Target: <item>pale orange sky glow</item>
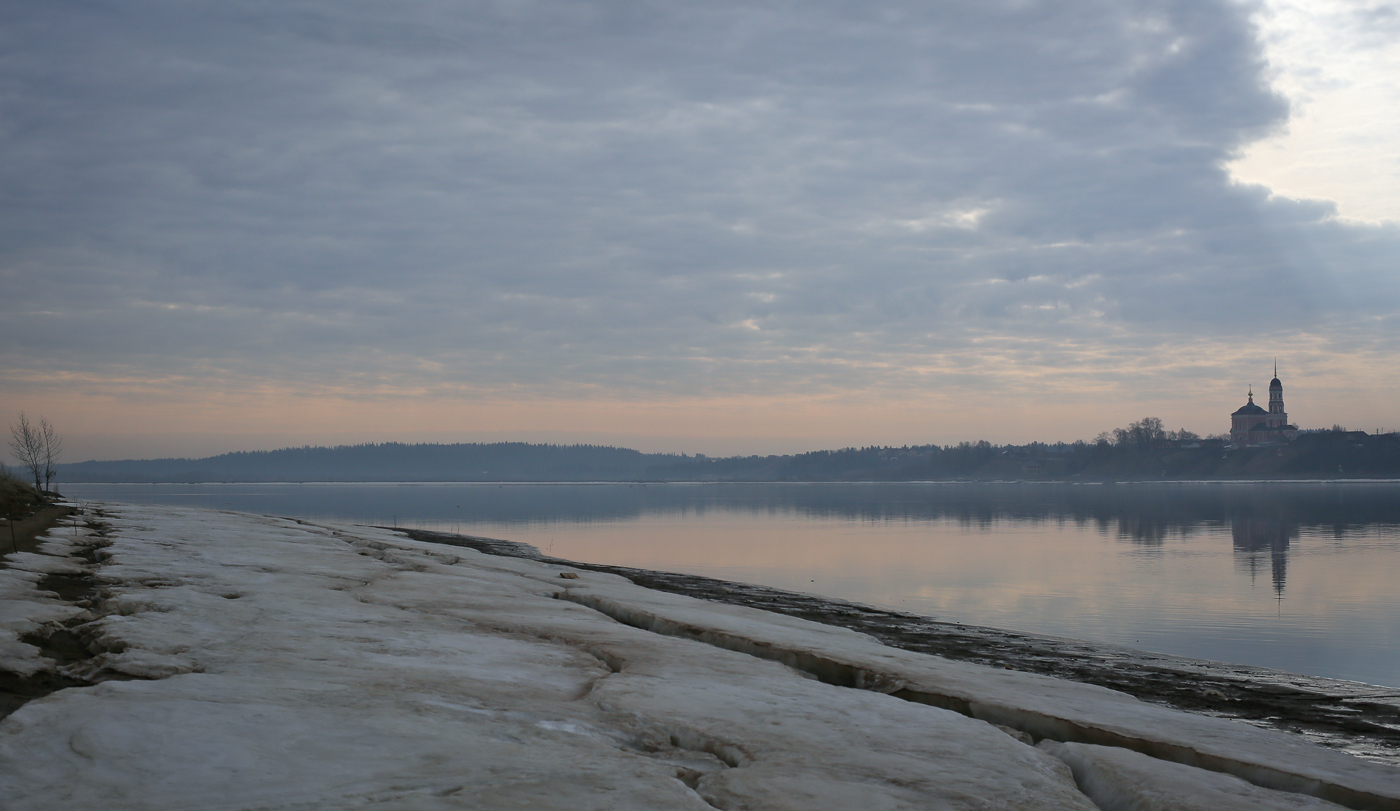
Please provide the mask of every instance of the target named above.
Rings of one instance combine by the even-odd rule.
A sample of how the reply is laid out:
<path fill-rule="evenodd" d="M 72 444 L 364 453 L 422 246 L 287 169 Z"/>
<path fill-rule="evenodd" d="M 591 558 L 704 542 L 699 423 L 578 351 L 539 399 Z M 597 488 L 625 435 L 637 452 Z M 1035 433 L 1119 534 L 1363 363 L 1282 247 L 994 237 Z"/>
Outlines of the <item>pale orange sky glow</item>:
<path fill-rule="evenodd" d="M 1400 355 L 1400 228 L 1391 191 L 1400 153 L 1391 112 L 1400 15 L 1373 0 L 1264 0 L 885 3 L 686 3 L 414 4 L 143 0 L 118 7 L 19 3 L 0 11 L 15 46 L 6 61 L 0 216 L 0 413 L 45 415 L 68 437 L 66 460 L 184 456 L 317 444 L 520 440 L 718 455 L 784 453 L 854 446 L 1086 440 L 1149 415 L 1204 435 L 1223 432 L 1250 384 L 1263 391 L 1278 357 L 1289 414 L 1300 427 L 1400 428 L 1393 360 Z"/>
<path fill-rule="evenodd" d="M 104 380 L 33 382 L 34 394 L 16 405 L 30 413 L 43 413 L 64 429 L 70 460 L 212 455 L 229 451 L 372 442 L 475 442 L 509 441 L 610 444 L 646 451 L 732 455 L 783 453 L 864 445 L 948 444 L 985 439 L 998 443 L 1084 440 L 1147 415 L 1161 417 L 1169 429 L 1186 428 L 1204 435 L 1228 430 L 1228 413 L 1244 403 L 1244 388 L 1252 382 L 1257 394 L 1267 388 L 1271 361 L 1209 363 L 1203 358 L 1229 351 L 1228 346 L 1179 348 L 1184 361 L 1174 367 L 1158 357 L 1144 368 L 1057 369 L 1003 369 L 994 384 L 939 392 L 932 386 L 902 391 L 896 386 L 802 396 L 611 400 L 585 395 L 505 399 L 497 392 L 319 390 L 311 393 L 280 386 L 202 388 L 195 382 L 115 385 L 104 395 Z M 1367 430 L 1399 427 L 1385 421 L 1400 396 L 1400 384 L 1384 370 L 1385 357 L 1343 357 L 1299 344 L 1292 347 L 1304 360 L 1296 371 L 1281 367 L 1289 413 L 1304 428 L 1328 427 L 1336 423 Z"/>

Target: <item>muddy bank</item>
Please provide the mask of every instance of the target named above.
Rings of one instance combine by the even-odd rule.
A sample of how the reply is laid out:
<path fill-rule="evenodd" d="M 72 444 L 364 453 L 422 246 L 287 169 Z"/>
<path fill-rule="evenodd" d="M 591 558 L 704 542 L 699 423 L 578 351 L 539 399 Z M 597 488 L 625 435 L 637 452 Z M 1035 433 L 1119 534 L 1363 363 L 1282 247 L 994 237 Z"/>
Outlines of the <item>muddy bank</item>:
<path fill-rule="evenodd" d="M 36 552 L 39 545 L 38 537 L 60 525 L 76 512 L 75 507 L 55 505 L 42 508 L 24 519 L 0 522 L 0 556 L 7 555 L 17 552 Z M 4 561 L 0 559 L 0 567 L 5 566 Z"/>
<path fill-rule="evenodd" d="M 746 606 L 867 633 L 892 647 L 974 663 L 1040 674 L 1112 688 L 1143 700 L 1193 712 L 1237 719 L 1259 726 L 1293 732 L 1315 742 L 1373 760 L 1400 766 L 1400 689 L 1298 675 L 1261 668 L 1181 658 L 1075 640 L 944 622 L 936 619 L 817 596 L 699 576 L 562 560 L 545 556 L 528 544 L 437 532 L 399 529 L 413 539 L 476 549 L 489 554 L 555 562 L 581 569 L 622 575 L 642 587 L 724 603 Z"/>
<path fill-rule="evenodd" d="M 20 552 L 31 552 L 64 561 L 65 565 L 44 573 L 33 582 L 35 590 L 78 608 L 85 609 L 85 613 L 61 620 L 46 622 L 19 636 L 19 641 L 37 648 L 39 656 L 52 660 L 55 668 L 26 672 L 0 669 L 0 718 L 4 718 L 28 702 L 66 688 L 88 686 L 104 679 L 121 678 L 120 674 L 104 674 L 99 678 L 84 678 L 73 674 L 74 667 L 101 653 L 90 646 L 90 622 L 102 613 L 101 603 L 105 598 L 97 573 L 104 560 L 101 551 L 110 545 L 107 535 L 110 528 L 99 510 L 84 511 L 64 506 L 53 506 L 40 511 L 23 522 L 17 522 L 17 532 L 22 527 L 28 530 L 28 540 L 20 544 Z M 80 522 L 81 530 L 75 525 L 72 538 L 64 532 L 70 521 Z M 55 534 L 62 538 L 62 543 L 53 543 Z M 0 568 L 7 568 L 7 563 L 0 561 Z M 18 563 L 29 572 L 35 570 Z"/>

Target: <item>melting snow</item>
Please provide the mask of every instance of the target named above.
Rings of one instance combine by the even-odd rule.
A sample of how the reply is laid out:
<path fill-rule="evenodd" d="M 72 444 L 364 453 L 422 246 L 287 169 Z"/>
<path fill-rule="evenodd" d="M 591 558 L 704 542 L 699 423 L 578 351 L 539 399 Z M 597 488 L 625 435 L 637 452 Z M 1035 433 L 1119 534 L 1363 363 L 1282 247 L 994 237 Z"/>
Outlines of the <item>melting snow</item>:
<path fill-rule="evenodd" d="M 1359 808 L 1400 808 L 1400 772 L 1270 732 L 1153 706 L 1105 689 L 894 650 L 861 634 L 750 609 L 648 591 L 616 576 L 590 572 L 565 580 L 557 564 L 492 556 L 411 540 L 391 531 L 170 507 L 106 505 L 103 526 L 50 540 L 39 555 L 20 556 L 0 576 L 0 668 L 19 680 L 55 675 L 80 684 L 28 702 L 0 723 L 0 793 L 9 809 L 280 809 L 328 807 L 544 809 L 887 809 L 925 807 L 960 809 L 1231 808 L 1220 797 L 1247 797 L 1242 808 L 1328 808 L 1315 794 Z M 88 606 L 68 603 L 40 586 L 54 574 L 95 576 L 99 586 Z M 82 639 L 83 655 L 65 660 L 42 645 L 45 633 Z"/>

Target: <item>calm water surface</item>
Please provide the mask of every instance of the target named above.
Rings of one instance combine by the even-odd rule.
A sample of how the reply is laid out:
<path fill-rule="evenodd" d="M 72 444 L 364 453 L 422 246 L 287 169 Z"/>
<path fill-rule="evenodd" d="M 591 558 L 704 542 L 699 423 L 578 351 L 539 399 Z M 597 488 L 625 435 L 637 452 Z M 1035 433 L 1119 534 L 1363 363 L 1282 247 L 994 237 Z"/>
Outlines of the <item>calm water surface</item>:
<path fill-rule="evenodd" d="M 1236 483 L 1115 485 L 901 483 L 897 484 L 501 484 L 66 485 L 64 494 L 80 499 L 192 505 L 314 519 L 441 530 L 527 542 L 562 558 L 692 573 L 826 595 L 961 622 L 1122 644 L 1141 649 L 1400 687 L 1400 483 Z"/>

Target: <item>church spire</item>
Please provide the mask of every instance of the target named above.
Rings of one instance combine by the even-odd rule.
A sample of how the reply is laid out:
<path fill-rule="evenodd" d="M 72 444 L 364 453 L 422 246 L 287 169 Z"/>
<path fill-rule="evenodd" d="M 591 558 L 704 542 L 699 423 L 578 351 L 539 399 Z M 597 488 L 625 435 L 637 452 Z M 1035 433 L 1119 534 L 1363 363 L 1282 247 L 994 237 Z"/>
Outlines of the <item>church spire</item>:
<path fill-rule="evenodd" d="M 1283 386 L 1277 375 L 1277 361 L 1275 358 L 1275 375 L 1270 384 L 1269 395 L 1269 412 L 1274 415 L 1282 422 L 1286 422 L 1286 415 L 1283 398 Z"/>

